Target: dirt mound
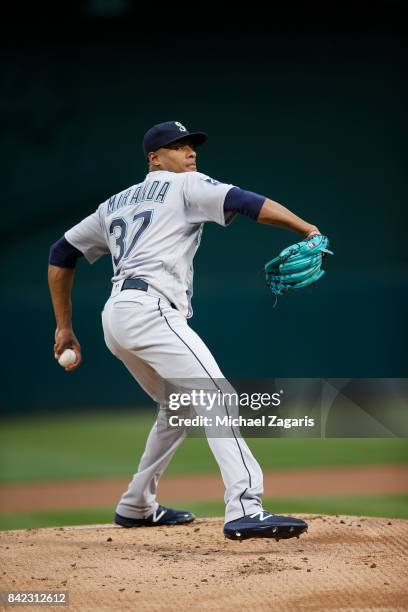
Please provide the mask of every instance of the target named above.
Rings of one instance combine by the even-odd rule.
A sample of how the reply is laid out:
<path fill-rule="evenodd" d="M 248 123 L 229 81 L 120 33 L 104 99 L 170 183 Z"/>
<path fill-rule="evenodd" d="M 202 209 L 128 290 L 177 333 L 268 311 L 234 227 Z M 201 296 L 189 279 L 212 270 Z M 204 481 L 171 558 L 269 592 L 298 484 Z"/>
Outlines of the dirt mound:
<path fill-rule="evenodd" d="M 391 611 L 408 609 L 408 566 L 406 552 L 408 545 L 408 521 L 359 517 L 302 515 L 309 522 L 309 532 L 298 539 L 277 542 L 264 539 L 248 540 L 241 543 L 224 539 L 222 532 L 223 519 L 200 519 L 187 526 L 129 529 L 106 525 L 0 532 L 0 591 L 69 591 L 69 610 L 209 610 L 232 610 L 248 608 L 289 612 L 293 610 L 328 611 L 362 610 Z"/>

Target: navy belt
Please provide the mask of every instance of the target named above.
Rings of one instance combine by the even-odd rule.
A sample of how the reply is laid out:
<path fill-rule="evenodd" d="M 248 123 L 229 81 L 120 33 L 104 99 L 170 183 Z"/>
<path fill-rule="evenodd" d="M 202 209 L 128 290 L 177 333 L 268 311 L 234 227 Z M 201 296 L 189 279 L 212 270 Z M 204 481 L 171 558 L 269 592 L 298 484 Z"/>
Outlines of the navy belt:
<path fill-rule="evenodd" d="M 133 289 L 140 290 L 147 292 L 148 288 L 148 283 L 146 283 L 143 279 L 139 278 L 128 278 L 130 279 L 125 279 L 122 286 L 121 291 L 129 289 Z"/>
<path fill-rule="evenodd" d="M 147 292 L 148 290 L 149 285 L 143 279 L 139 278 L 127 278 L 129 279 L 125 279 L 122 285 L 121 291 L 131 289 L 139 290 Z M 173 309 L 177 309 L 176 306 L 172 303 L 170 303 Z"/>

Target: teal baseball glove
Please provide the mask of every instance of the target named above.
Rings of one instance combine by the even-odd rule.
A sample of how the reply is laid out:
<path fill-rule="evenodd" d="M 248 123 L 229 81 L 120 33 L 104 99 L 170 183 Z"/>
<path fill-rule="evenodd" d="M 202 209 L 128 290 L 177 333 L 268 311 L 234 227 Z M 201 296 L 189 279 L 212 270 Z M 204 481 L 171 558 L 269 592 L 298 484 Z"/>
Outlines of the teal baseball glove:
<path fill-rule="evenodd" d="M 279 296 L 286 294 L 308 286 L 318 281 L 326 272 L 322 269 L 322 265 L 323 255 L 328 254 L 334 255 L 328 248 L 329 244 L 328 238 L 320 234 L 316 234 L 311 237 L 288 247 L 281 252 L 278 256 L 266 263 L 264 267 L 266 282 L 274 295 Z"/>

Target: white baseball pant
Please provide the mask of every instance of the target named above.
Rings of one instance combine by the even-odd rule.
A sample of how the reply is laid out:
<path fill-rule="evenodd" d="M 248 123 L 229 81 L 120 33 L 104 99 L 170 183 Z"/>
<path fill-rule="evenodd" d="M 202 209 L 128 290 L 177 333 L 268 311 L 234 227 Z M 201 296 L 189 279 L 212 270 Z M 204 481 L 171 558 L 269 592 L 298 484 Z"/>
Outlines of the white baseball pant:
<path fill-rule="evenodd" d="M 102 312 L 102 321 L 106 343 L 111 352 L 124 363 L 128 370 L 148 395 L 160 405 L 158 417 L 151 430 L 138 469 L 129 485 L 128 490 L 122 495 L 116 510 L 118 514 L 130 518 L 141 518 L 149 516 L 157 509 L 156 493 L 158 481 L 186 434 L 184 427 L 166 427 L 166 406 L 163 400 L 164 381 L 176 379 L 206 379 L 206 388 L 218 389 L 217 379 L 223 379 L 223 375 L 211 353 L 199 336 L 189 327 L 184 316 L 172 307 L 167 299 L 149 287 L 148 293 L 136 289 L 120 291 L 121 283 L 117 283 Z M 239 437 L 236 429 L 230 429 L 226 437 L 207 437 L 208 443 L 219 466 L 225 487 L 225 523 L 260 511 L 263 491 L 263 475 L 260 467 L 243 438 Z"/>

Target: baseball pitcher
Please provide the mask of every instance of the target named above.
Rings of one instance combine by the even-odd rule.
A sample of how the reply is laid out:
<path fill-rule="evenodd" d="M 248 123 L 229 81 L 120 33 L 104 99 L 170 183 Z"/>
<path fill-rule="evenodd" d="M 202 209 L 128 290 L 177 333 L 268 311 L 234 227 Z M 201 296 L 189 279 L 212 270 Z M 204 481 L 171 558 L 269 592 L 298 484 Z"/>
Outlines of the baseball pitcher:
<path fill-rule="evenodd" d="M 83 255 L 92 264 L 105 254 L 110 254 L 113 266 L 112 291 L 102 313 L 104 336 L 108 348 L 126 367 L 145 392 L 159 404 L 158 417 L 151 430 L 137 470 L 117 506 L 114 521 L 123 527 L 150 526 L 189 523 L 196 517 L 190 512 L 167 508 L 157 503 L 156 492 L 158 481 L 186 434 L 182 427 L 164 427 L 167 408 L 161 393 L 165 381 L 176 379 L 206 380 L 209 388 L 217 389 L 223 374 L 207 346 L 187 323 L 192 314 L 193 276 L 193 259 L 199 245 L 204 223 L 212 221 L 222 226 L 228 226 L 239 213 L 258 222 L 292 230 L 308 241 L 320 234 L 318 228 L 303 220 L 278 203 L 258 194 L 213 179 L 197 171 L 197 147 L 207 140 L 206 133 L 189 131 L 179 122 L 169 121 L 154 126 L 146 132 L 143 141 L 144 156 L 149 165 L 146 178 L 108 199 L 51 246 L 48 277 L 56 321 L 54 353 L 57 360 L 67 348 L 75 352 L 76 360 L 65 368 L 70 373 L 81 364 L 81 349 L 72 327 L 71 291 L 77 259 Z M 263 478 L 261 468 L 242 437 L 232 428 L 228 437 L 208 437 L 208 443 L 220 469 L 225 486 L 225 536 L 232 539 L 263 537 L 279 539 L 298 536 L 308 529 L 304 520 L 269 513 L 262 508 Z"/>

